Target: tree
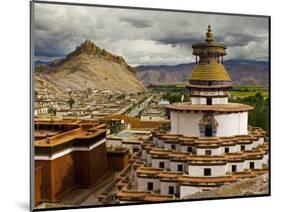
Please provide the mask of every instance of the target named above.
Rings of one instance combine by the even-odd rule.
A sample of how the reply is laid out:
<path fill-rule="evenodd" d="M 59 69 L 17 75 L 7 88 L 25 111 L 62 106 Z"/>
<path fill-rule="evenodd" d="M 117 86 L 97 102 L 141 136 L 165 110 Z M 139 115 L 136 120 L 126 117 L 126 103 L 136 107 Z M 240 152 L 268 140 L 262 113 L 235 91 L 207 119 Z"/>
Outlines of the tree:
<path fill-rule="evenodd" d="M 49 113 L 54 116 L 56 116 L 56 112 L 57 112 L 56 108 L 52 107 L 54 106 L 49 106 L 48 109 L 48 113 Z"/>
<path fill-rule="evenodd" d="M 88 96 L 92 94 L 92 89 L 91 88 L 87 88 L 86 93 L 87 98 L 90 97 Z"/>
<path fill-rule="evenodd" d="M 233 102 L 237 102 L 250 105 L 254 107 L 254 109 L 250 111 L 249 110 L 248 122 L 249 120 L 249 125 L 257 127 L 261 127 L 263 129 L 268 132 L 269 128 L 269 100 L 268 98 L 264 99 L 264 98 L 260 92 L 259 92 L 254 95 L 256 96 L 251 96 L 244 98 L 239 98 Z"/>
<path fill-rule="evenodd" d="M 35 89 L 34 94 L 35 100 L 39 99 L 38 98 L 38 91 L 36 90 Z"/>
<path fill-rule="evenodd" d="M 70 107 L 71 110 L 73 107 L 73 103 L 74 105 L 75 101 L 71 96 L 69 100 L 68 99 L 68 103 Z"/>

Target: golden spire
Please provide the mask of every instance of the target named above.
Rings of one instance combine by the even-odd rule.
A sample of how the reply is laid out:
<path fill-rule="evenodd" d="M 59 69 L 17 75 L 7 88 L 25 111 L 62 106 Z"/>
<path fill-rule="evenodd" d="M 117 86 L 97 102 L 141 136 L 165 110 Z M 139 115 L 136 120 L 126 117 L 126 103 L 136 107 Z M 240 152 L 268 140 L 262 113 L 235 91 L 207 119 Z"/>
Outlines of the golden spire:
<path fill-rule="evenodd" d="M 204 40 L 208 43 L 211 43 L 213 40 L 213 35 L 212 30 L 210 25 L 208 25 L 208 28 L 206 34 L 206 39 Z"/>

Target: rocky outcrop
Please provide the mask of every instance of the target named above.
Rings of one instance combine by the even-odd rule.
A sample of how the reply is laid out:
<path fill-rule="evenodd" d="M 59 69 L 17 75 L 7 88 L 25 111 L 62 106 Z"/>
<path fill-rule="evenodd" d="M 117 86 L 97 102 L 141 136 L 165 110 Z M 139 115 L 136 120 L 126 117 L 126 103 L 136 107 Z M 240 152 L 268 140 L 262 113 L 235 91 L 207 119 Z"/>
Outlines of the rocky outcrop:
<path fill-rule="evenodd" d="M 236 182 L 232 184 L 222 186 L 217 189 L 210 191 L 197 192 L 197 193 L 190 195 L 184 197 L 184 199 L 198 199 L 213 198 L 230 197 L 247 196 L 268 194 L 269 192 L 269 179 L 268 174 L 263 174 L 265 175 L 261 175 L 254 178 L 246 179 L 239 181 Z"/>

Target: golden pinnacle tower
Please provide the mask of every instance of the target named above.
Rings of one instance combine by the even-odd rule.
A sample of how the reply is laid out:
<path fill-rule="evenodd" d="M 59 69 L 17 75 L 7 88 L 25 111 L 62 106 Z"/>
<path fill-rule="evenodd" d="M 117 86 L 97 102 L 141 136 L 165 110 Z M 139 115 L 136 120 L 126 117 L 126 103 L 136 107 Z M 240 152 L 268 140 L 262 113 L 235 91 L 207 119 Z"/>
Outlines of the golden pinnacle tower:
<path fill-rule="evenodd" d="M 206 34 L 205 43 L 197 43 L 192 45 L 193 51 L 193 55 L 195 55 L 196 61 L 196 65 L 193 70 L 189 78 L 188 88 L 189 88 L 191 98 L 192 97 L 206 97 L 202 93 L 202 91 L 208 92 L 219 91 L 220 94 L 226 97 L 229 93 L 232 83 L 230 78 L 223 64 L 223 58 L 226 54 L 225 49 L 226 51 L 226 45 L 214 42 L 213 33 L 210 25 L 209 24 Z M 211 100 L 207 103 L 211 104 Z"/>

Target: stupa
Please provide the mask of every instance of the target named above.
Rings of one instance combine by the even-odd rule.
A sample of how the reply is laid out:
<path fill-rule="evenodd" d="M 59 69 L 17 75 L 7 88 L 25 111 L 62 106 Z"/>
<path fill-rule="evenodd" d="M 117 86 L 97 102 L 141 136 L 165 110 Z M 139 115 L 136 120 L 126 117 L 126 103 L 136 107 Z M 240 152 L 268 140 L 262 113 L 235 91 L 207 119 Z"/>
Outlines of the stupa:
<path fill-rule="evenodd" d="M 232 82 L 228 73 L 223 64 L 223 58 L 226 54 L 226 45 L 215 42 L 213 36 L 211 26 L 208 26 L 205 42 L 192 45 L 193 52 L 195 56 L 196 64 L 188 80 L 187 86 L 190 97 L 190 102 L 182 102 L 172 104 L 166 107 L 170 115 L 171 126 L 170 130 L 159 129 L 152 131 L 152 141 L 143 143 L 140 158 L 132 159 L 134 175 L 137 189 L 133 191 L 122 190 L 117 195 L 121 201 L 130 202 L 140 201 L 152 195 L 167 199 L 180 199 L 197 192 L 215 189 L 222 185 L 229 184 L 245 178 L 251 178 L 261 174 L 268 173 L 268 143 L 265 131 L 260 128 L 248 126 L 248 112 L 254 108 L 248 105 L 228 102 L 229 92 L 232 87 Z"/>

